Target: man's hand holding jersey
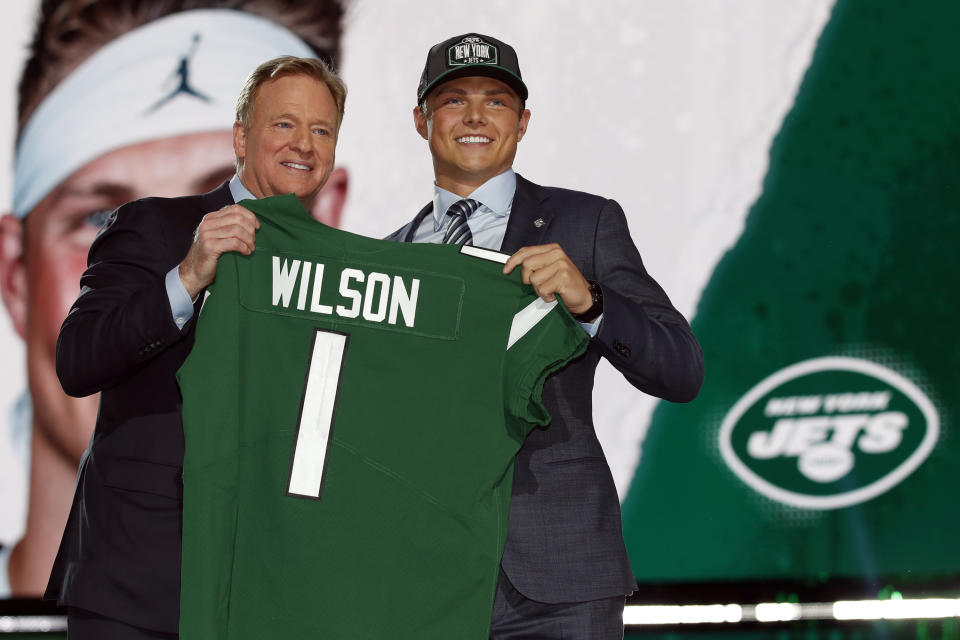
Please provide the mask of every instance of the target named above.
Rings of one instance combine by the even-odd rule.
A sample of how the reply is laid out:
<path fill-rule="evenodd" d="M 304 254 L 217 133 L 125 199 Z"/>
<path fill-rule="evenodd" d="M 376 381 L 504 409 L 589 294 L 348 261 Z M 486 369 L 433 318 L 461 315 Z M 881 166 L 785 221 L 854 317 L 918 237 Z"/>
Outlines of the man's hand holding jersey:
<path fill-rule="evenodd" d="M 536 293 L 547 302 L 552 302 L 558 295 L 571 313 L 579 314 L 588 310 L 593 304 L 588 282 L 567 255 L 559 244 L 552 243 L 545 245 L 526 246 L 520 249 L 509 258 L 503 269 L 504 274 L 510 274 L 519 264 L 523 283 L 532 285 Z"/>
<path fill-rule="evenodd" d="M 233 204 L 204 216 L 194 235 L 194 240 L 186 256 L 179 266 L 178 271 L 181 280 L 191 299 L 195 299 L 201 290 L 213 282 L 216 275 L 217 263 L 223 253 L 234 251 L 248 256 L 255 250 L 255 232 L 261 225 L 254 214 L 240 205 Z"/>

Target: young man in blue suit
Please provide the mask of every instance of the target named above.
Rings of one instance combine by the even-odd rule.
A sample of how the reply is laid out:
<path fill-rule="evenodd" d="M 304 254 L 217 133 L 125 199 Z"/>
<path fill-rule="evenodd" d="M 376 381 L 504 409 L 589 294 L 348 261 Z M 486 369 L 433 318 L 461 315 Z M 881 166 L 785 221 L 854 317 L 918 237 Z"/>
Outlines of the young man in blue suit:
<path fill-rule="evenodd" d="M 491 638 L 498 640 L 533 637 L 595 640 L 623 637 L 623 601 L 636 585 L 623 543 L 617 492 L 592 422 L 592 391 L 596 366 L 604 357 L 640 391 L 675 402 L 691 401 L 698 393 L 703 377 L 702 352 L 687 323 L 655 281 L 647 274 L 628 230 L 624 213 L 615 201 L 584 193 L 533 184 L 511 170 L 514 156 L 531 118 L 524 104 L 528 94 L 513 47 L 491 37 L 472 33 L 451 38 L 431 48 L 420 82 L 413 115 L 417 131 L 428 142 L 435 170 L 435 198 L 409 223 L 388 238 L 396 241 L 467 243 L 512 254 L 503 271 L 521 268 L 523 278 L 547 301 L 559 296 L 592 337 L 587 353 L 547 380 L 543 395 L 553 423 L 530 434 L 516 459 L 509 527 L 493 614 Z"/>

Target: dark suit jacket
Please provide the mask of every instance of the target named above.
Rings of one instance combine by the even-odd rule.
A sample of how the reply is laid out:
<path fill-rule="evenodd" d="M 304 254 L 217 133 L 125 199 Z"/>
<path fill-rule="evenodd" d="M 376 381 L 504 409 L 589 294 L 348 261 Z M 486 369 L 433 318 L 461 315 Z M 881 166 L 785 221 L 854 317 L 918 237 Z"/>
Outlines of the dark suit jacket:
<path fill-rule="evenodd" d="M 691 401 L 698 393 L 703 377 L 702 352 L 687 323 L 655 281 L 647 273 L 629 233 L 624 213 L 616 202 L 585 193 L 535 185 L 518 175 L 516 192 L 501 250 L 510 254 L 524 246 L 558 243 L 587 279 L 599 282 L 603 293 L 604 314 L 598 334 L 591 340 L 586 353 L 547 380 L 542 397 L 552 419 L 550 426 L 532 431 L 517 455 L 508 536 L 501 566 L 515 587 L 528 598 L 546 603 L 575 602 L 632 593 L 636 585 L 623 542 L 618 495 L 592 422 L 592 396 L 595 368 L 603 356 L 636 387 L 646 393 L 675 402 Z M 432 213 L 432 203 L 388 239 L 410 242 L 422 219 Z"/>
<path fill-rule="evenodd" d="M 44 598 L 91 611 L 140 627 L 167 632 L 178 631 L 179 606 L 183 441 L 180 392 L 175 375 L 193 345 L 195 321 L 191 320 L 181 332 L 174 323 L 163 276 L 185 257 L 202 216 L 234 202 L 226 183 L 208 194 L 171 199 L 149 198 L 125 204 L 117 210 L 91 246 L 87 269 L 81 279 L 81 292 L 61 328 L 57 346 L 57 372 L 65 392 L 76 397 L 102 392 L 94 436 L 80 464 L 76 494 Z"/>

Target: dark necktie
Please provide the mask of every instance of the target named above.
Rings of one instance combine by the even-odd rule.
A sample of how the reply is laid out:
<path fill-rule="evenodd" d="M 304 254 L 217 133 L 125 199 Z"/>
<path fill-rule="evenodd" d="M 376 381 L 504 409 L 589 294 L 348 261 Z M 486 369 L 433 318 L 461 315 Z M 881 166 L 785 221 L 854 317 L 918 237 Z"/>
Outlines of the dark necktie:
<path fill-rule="evenodd" d="M 478 201 L 471 199 L 461 199 L 450 206 L 446 213 L 452 218 L 442 241 L 445 244 L 451 244 L 472 245 L 473 238 L 467 222 L 468 217 L 478 209 L 480 205 Z"/>

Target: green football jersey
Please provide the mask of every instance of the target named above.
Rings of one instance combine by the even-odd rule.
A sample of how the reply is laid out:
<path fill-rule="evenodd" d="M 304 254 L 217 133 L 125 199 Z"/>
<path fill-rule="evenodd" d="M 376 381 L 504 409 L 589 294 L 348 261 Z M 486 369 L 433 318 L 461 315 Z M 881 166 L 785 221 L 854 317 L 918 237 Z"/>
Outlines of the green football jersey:
<path fill-rule="evenodd" d="M 539 398 L 545 376 L 584 351 L 588 336 L 560 303 L 546 303 L 520 282 L 519 271 L 502 275 L 503 254 L 471 247 L 386 242 L 331 229 L 313 220 L 292 195 L 241 203 L 260 218 L 253 255 L 224 254 L 199 319 L 194 349 L 180 371 L 185 439 L 182 587 L 180 632 L 183 639 L 343 638 L 486 639 L 505 536 L 515 454 L 529 430 L 550 420 Z"/>

